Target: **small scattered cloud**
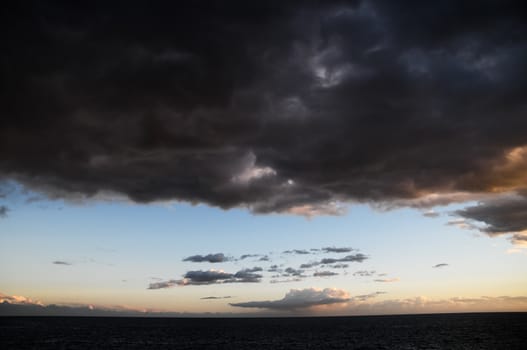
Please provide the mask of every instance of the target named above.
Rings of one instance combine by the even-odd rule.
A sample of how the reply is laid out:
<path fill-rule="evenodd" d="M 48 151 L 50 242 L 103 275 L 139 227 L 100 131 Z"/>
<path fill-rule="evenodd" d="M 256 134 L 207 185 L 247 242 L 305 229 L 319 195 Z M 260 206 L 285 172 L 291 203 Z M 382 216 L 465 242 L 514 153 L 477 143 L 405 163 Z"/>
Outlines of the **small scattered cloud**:
<path fill-rule="evenodd" d="M 291 267 L 289 267 L 284 270 L 285 274 L 284 272 L 283 276 L 293 276 L 302 277 L 304 272 L 304 270 L 300 269 L 295 269 Z"/>
<path fill-rule="evenodd" d="M 281 253 L 286 254 L 297 254 L 302 255 L 311 254 L 310 252 L 306 250 L 295 249 L 293 250 L 287 250 Z"/>
<path fill-rule="evenodd" d="M 183 261 L 197 262 L 201 262 L 218 263 L 229 261 L 229 258 L 224 255 L 223 253 L 215 253 L 217 254 L 199 255 L 194 255 L 183 259 Z"/>
<path fill-rule="evenodd" d="M 308 269 L 316 266 L 319 265 L 319 262 L 312 262 L 310 263 L 304 263 L 300 265 L 300 268 L 303 269 Z"/>
<path fill-rule="evenodd" d="M 321 272 L 316 272 L 312 275 L 315 277 L 329 277 L 338 275 L 340 274 L 330 271 L 319 271 Z"/>
<path fill-rule="evenodd" d="M 448 266 L 450 264 L 444 263 L 441 263 L 437 264 L 431 267 L 436 268 L 440 268 Z"/>
<path fill-rule="evenodd" d="M 283 299 L 268 301 L 254 301 L 238 303 L 230 303 L 231 306 L 246 308 L 255 308 L 284 311 L 291 311 L 325 305 L 340 304 L 348 302 L 350 298 L 349 294 L 344 290 L 327 288 L 325 289 L 307 288 L 309 289 L 293 289 L 288 292 Z"/>
<path fill-rule="evenodd" d="M 376 279 L 373 281 L 383 283 L 389 283 L 398 282 L 401 280 L 398 278 L 391 278 L 389 279 Z"/>
<path fill-rule="evenodd" d="M 71 266 L 73 264 L 71 263 L 66 261 L 62 261 L 58 260 L 57 261 L 53 261 L 52 264 L 59 265 Z"/>
<path fill-rule="evenodd" d="M 343 258 L 326 258 L 323 259 L 318 263 L 323 264 L 333 264 L 339 262 L 362 262 L 368 258 L 367 256 L 361 253 L 357 253 L 357 254 L 348 255 Z"/>
<path fill-rule="evenodd" d="M 321 249 L 322 252 L 327 253 L 347 253 L 352 251 L 355 249 L 348 247 L 325 247 Z"/>
<path fill-rule="evenodd" d="M 333 268 L 338 269 L 348 268 L 349 266 L 349 264 L 342 264 L 338 263 L 340 264 L 329 265 L 329 267 Z"/>
<path fill-rule="evenodd" d="M 162 281 L 150 283 L 148 289 L 153 290 L 170 288 L 175 286 L 179 284 L 179 281 L 177 280 L 170 280 L 166 281 Z"/>
<path fill-rule="evenodd" d="M 279 265 L 271 265 L 267 271 L 270 272 L 280 272 L 280 270 L 278 266 Z"/>
<path fill-rule="evenodd" d="M 270 260 L 269 256 L 266 255 L 262 257 L 258 260 L 261 261 L 270 261 Z"/>
<path fill-rule="evenodd" d="M 242 260 L 249 258 L 255 257 L 259 257 L 261 255 L 259 254 L 243 254 L 245 255 L 241 255 L 239 259 Z"/>

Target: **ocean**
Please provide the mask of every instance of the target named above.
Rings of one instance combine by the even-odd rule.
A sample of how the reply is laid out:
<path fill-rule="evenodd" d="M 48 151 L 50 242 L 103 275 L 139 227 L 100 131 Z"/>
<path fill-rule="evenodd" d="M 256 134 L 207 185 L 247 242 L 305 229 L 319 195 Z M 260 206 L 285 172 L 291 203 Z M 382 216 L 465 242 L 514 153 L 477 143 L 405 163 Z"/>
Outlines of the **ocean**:
<path fill-rule="evenodd" d="M 449 314 L 337 317 L 277 318 L 122 318 L 100 317 L 0 317 L 0 349 L 252 349 L 456 349 L 527 349 L 527 313 L 472 313 L 468 314 Z"/>

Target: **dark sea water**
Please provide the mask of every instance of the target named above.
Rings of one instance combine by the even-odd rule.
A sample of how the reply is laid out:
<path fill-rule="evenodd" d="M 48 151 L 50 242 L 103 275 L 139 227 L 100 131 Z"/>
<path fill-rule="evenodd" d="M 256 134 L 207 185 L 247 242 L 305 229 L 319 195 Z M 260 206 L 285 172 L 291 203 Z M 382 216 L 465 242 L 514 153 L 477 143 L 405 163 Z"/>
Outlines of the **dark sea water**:
<path fill-rule="evenodd" d="M 481 313 L 475 314 L 413 315 L 321 318 L 271 318 L 255 319 L 225 318 L 221 319 L 169 318 L 111 318 L 83 317 L 0 317 L 0 349 L 7 349 L 527 349 L 527 313 Z"/>

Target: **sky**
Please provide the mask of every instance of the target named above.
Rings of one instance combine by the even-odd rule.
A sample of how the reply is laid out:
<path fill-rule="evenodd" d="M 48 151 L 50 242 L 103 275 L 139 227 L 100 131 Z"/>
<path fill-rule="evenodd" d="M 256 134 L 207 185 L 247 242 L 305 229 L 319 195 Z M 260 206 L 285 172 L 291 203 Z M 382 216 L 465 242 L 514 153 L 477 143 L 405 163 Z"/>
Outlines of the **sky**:
<path fill-rule="evenodd" d="M 0 163 L 0 315 L 236 316 L 343 315 L 492 311 L 527 311 L 527 58 L 527 7 L 520 1 L 359 1 L 194 1 L 188 4 L 129 1 L 126 6 L 96 1 L 81 5 L 62 1 L 23 1 L 8 5 L 0 16 L 2 29 Z"/>

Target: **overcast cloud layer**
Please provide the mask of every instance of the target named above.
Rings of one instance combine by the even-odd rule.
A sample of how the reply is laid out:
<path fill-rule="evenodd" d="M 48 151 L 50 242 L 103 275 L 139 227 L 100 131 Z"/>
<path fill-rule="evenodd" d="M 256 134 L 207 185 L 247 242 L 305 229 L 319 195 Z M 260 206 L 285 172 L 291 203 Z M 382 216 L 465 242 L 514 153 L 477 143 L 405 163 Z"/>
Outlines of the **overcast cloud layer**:
<path fill-rule="evenodd" d="M 480 194 L 522 190 L 527 172 L 527 11 L 524 1 L 416 1 L 366 0 L 362 1 L 242 1 L 141 4 L 131 1 L 122 7 L 96 1 L 84 4 L 56 1 L 10 2 L 1 14 L 2 45 L 0 113 L 4 122 L 0 131 L 0 174 L 53 197 L 87 197 L 102 193 L 122 194 L 134 201 L 180 200 L 228 208 L 242 206 L 259 213 L 284 212 L 307 215 L 343 213 L 340 201 L 388 202 L 426 205 L 431 194 L 441 194 L 444 204 L 459 197 L 456 193 Z M 489 232 L 525 229 L 525 219 L 502 226 L 499 206 L 485 206 L 459 213 L 489 224 Z M 0 217 L 7 213 L 7 207 L 0 206 Z"/>

